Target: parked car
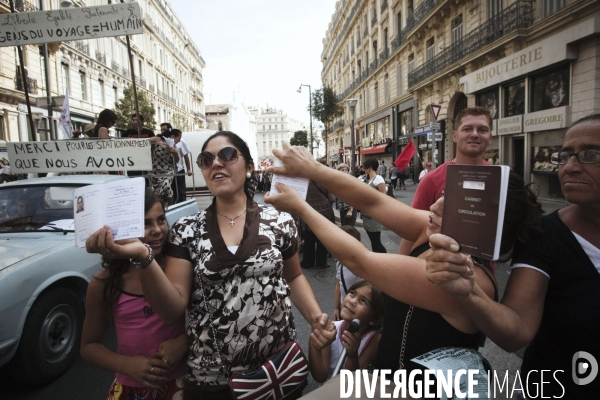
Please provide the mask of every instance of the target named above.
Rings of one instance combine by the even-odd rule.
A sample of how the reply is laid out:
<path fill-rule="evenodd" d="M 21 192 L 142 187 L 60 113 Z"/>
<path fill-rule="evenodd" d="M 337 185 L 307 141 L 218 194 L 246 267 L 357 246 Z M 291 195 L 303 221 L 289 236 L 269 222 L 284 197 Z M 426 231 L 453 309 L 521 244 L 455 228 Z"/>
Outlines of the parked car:
<path fill-rule="evenodd" d="M 69 368 L 78 355 L 85 309 L 84 304 L 87 286 L 92 276 L 100 270 L 100 257 L 96 254 L 88 254 L 85 249 L 76 247 L 74 243 L 75 235 L 69 220 L 73 220 L 73 200 L 66 193 L 84 185 L 103 183 L 126 177 L 111 175 L 71 175 L 23 180 L 0 185 L 0 366 L 8 364 L 10 373 L 18 381 L 30 384 L 44 384 L 54 380 Z M 191 199 L 168 208 L 166 214 L 170 225 L 177 219 L 198 212 L 196 200 Z"/>

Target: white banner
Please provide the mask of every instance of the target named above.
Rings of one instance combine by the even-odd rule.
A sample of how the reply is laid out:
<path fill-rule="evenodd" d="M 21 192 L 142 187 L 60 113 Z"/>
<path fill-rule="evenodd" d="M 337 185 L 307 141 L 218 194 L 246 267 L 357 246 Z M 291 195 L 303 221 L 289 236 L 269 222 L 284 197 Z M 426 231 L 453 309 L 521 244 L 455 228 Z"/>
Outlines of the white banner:
<path fill-rule="evenodd" d="M 72 123 L 70 115 L 69 98 L 69 93 L 67 87 L 65 91 L 65 96 L 60 116 L 58 122 L 58 126 L 61 128 L 65 135 L 65 139 L 72 139 Z"/>
<path fill-rule="evenodd" d="M 92 7 L 82 7 L 34 12 L 4 14 L 0 15 L 0 47 L 33 44 L 37 44 L 126 35 L 139 34 L 143 33 L 143 26 L 139 3 L 119 3 Z"/>
<path fill-rule="evenodd" d="M 108 139 L 102 140 L 88 139 L 40 142 L 10 142 L 6 143 L 12 173 L 79 172 L 122 171 L 135 170 L 152 171 L 151 145 L 149 139 Z"/>

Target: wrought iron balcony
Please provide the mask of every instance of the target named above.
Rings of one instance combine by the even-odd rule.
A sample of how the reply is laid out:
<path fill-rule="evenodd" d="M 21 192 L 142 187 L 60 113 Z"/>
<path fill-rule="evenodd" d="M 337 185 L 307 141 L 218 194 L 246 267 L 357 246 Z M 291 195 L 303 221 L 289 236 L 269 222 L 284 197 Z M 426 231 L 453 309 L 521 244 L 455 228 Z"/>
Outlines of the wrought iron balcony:
<path fill-rule="evenodd" d="M 39 9 L 31 3 L 29 1 L 21 0 L 14 0 L 14 7 L 16 12 L 32 12 L 39 11 Z M 10 9 L 10 0 L 0 0 L 0 4 L 1 3 L 5 4 L 8 9 Z"/>
<path fill-rule="evenodd" d="M 129 70 L 126 66 L 122 67 L 122 71 L 121 71 L 124 76 L 129 77 L 130 73 L 129 75 Z"/>
<path fill-rule="evenodd" d="M 73 42 L 73 46 L 78 50 L 85 54 L 89 55 L 89 44 L 83 41 L 79 40 L 80 41 L 75 41 Z"/>
<path fill-rule="evenodd" d="M 106 57 L 105 53 L 101 52 L 97 50 L 95 56 L 97 61 L 105 65 L 106 65 Z"/>
<path fill-rule="evenodd" d="M 532 3 L 527 1 L 521 1 L 513 4 L 491 19 L 477 28 L 421 66 L 408 74 L 408 85 L 411 87 L 431 76 L 458 62 L 467 56 L 475 52 L 509 33 L 519 29 L 528 28 L 533 22 Z"/>
<path fill-rule="evenodd" d="M 359 47 L 362 41 L 361 36 L 360 38 L 360 34 L 358 34 L 356 45 L 358 47 Z"/>
<path fill-rule="evenodd" d="M 371 27 L 375 26 L 375 25 L 377 22 L 377 17 L 376 15 L 374 16 L 373 17 L 371 21 Z"/>
<path fill-rule="evenodd" d="M 402 29 L 401 34 L 402 37 L 407 37 L 407 35 L 420 21 L 424 19 L 427 15 L 436 5 L 443 0 L 424 0 L 415 10 L 412 14 L 407 17 L 406 21 L 406 25 L 404 29 Z"/>
<path fill-rule="evenodd" d="M 136 77 L 136 83 L 140 86 L 144 88 L 146 88 L 146 82 L 145 78 L 137 76 Z"/>
<path fill-rule="evenodd" d="M 388 4 L 387 0 L 383 0 L 382 4 L 381 5 L 381 11 L 383 14 L 383 11 L 387 9 L 388 5 Z"/>
<path fill-rule="evenodd" d="M 400 46 L 401 42 L 401 35 L 397 35 L 393 40 L 392 38 L 391 45 L 392 49 L 392 53 Z"/>
<path fill-rule="evenodd" d="M 380 53 L 379 58 L 379 64 L 381 65 L 389 56 L 389 50 L 390 49 L 386 48 Z"/>
<path fill-rule="evenodd" d="M 363 33 L 363 38 L 366 38 L 368 34 L 368 27 L 365 27 L 365 29 Z"/>
<path fill-rule="evenodd" d="M 372 73 L 377 67 L 377 60 L 376 58 L 370 63 L 369 68 L 369 73 Z"/>
<path fill-rule="evenodd" d="M 23 80 L 20 69 L 17 69 L 15 77 L 15 89 L 24 92 L 26 88 L 28 93 L 33 95 L 37 95 L 38 91 L 37 80 L 27 77 L 26 81 Z"/>
<path fill-rule="evenodd" d="M 333 126 L 334 131 L 335 130 L 343 128 L 345 126 L 345 122 L 342 118 L 341 120 L 336 121 Z"/>
<path fill-rule="evenodd" d="M 155 92 L 155 88 L 153 84 L 149 84 L 149 89 L 151 92 Z"/>
<path fill-rule="evenodd" d="M 119 72 L 120 70 L 120 65 L 114 60 L 112 60 L 111 63 L 111 67 L 114 71 Z"/>

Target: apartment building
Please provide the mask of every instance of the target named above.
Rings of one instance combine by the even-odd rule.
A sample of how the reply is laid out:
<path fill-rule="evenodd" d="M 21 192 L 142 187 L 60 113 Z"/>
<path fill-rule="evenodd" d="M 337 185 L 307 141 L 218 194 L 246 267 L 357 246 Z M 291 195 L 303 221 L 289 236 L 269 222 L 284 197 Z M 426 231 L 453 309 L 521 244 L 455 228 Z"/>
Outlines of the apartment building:
<path fill-rule="evenodd" d="M 542 0 L 524 1 L 500 0 L 339 0 L 323 41 L 322 82 L 334 88 L 344 102 L 350 98 L 357 98 L 355 130 L 358 161 L 362 162 L 368 155 L 391 163 L 412 139 L 418 151 L 410 165 L 412 177 L 416 178 L 426 162 L 435 158 L 438 164 L 452 159 L 456 153 L 452 137 L 455 116 L 467 106 L 480 105 L 489 108 L 494 116 L 493 140 L 485 157 L 489 162 L 509 165 L 528 182 L 537 182 L 543 198 L 562 198 L 556 170 L 549 162 L 549 154 L 561 145 L 564 133 L 571 122 L 600 109 L 600 2 L 589 0 Z M 333 166 L 343 153 L 349 160 L 350 128 L 351 116 L 348 111 L 343 118 L 335 122 L 333 132 L 328 135 L 328 161 Z M 432 120 L 431 104 L 442 106 L 439 116 L 441 139 L 433 147 L 427 140 Z"/>
<path fill-rule="evenodd" d="M 0 139 L 10 141 L 48 140 L 61 138 L 60 133 L 51 138 L 49 129 L 50 123 L 47 109 L 45 68 L 49 70 L 51 95 L 53 99 L 53 123 L 55 128 L 66 90 L 68 89 L 71 115 L 75 128 L 80 129 L 94 123 L 99 112 L 106 108 L 113 108 L 118 98 L 122 97 L 124 88 L 132 83 L 125 36 L 120 36 L 49 44 L 49 61 L 45 62 L 41 45 L 22 46 L 28 79 L 22 80 L 16 47 L 0 47 Z M 205 126 L 202 71 L 206 64 L 197 47 L 166 0 L 139 0 L 142 16 L 144 33 L 130 36 L 133 58 L 133 66 L 138 91 L 144 92 L 155 107 L 157 123 L 172 121 L 177 114 L 180 120 L 186 121 L 189 128 L 196 130 Z M 17 11 L 22 12 L 38 11 L 39 0 L 15 1 Z M 33 137 L 28 121 L 24 89 L 28 90 L 34 122 L 37 126 L 37 137 Z M 105 5 L 110 2 L 104 0 L 75 0 L 72 7 Z M 60 0 L 43 0 L 45 10 L 61 9 Z M 10 13 L 10 0 L 0 0 L 0 14 Z M 158 130 L 158 126 L 148 128 Z"/>
<path fill-rule="evenodd" d="M 256 140 L 259 158 L 261 161 L 269 157 L 273 162 L 274 158 L 272 153 L 272 149 L 277 148 L 282 148 L 282 142 L 289 142 L 296 131 L 303 130 L 307 130 L 305 124 L 283 113 L 283 111 L 268 107 L 264 109 L 254 108 L 250 110 L 256 115 L 256 130 L 257 128 Z"/>

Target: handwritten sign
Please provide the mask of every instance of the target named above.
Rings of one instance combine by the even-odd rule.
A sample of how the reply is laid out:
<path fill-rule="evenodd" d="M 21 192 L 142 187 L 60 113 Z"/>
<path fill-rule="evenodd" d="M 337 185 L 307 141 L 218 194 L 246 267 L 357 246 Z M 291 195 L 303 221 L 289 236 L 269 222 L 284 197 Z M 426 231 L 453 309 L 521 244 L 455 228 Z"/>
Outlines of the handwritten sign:
<path fill-rule="evenodd" d="M 107 139 L 105 140 L 70 140 L 39 142 L 14 142 L 6 144 L 11 168 L 14 173 L 63 172 L 90 172 L 107 171 L 152 170 L 151 145 L 149 139 Z"/>
<path fill-rule="evenodd" d="M 139 3 L 120 3 L 101 6 L 76 8 L 25 13 L 0 14 L 0 47 L 87 39 L 125 35 L 140 34 L 144 32 Z"/>

